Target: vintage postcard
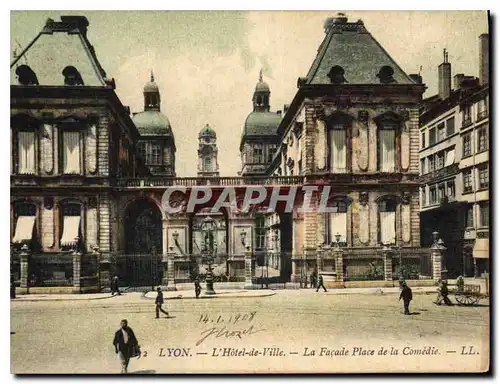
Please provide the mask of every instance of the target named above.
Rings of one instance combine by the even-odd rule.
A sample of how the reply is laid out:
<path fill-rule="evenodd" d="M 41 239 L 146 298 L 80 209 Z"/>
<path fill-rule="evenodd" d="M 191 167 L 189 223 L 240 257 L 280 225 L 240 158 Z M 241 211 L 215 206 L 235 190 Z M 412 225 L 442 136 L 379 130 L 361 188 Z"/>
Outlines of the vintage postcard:
<path fill-rule="evenodd" d="M 482 11 L 15 11 L 11 13 L 10 105 L 10 369 L 13 374 L 69 373 L 84 374 L 258 373 L 383 373 L 488 372 L 490 368 L 490 66 L 489 13 Z"/>

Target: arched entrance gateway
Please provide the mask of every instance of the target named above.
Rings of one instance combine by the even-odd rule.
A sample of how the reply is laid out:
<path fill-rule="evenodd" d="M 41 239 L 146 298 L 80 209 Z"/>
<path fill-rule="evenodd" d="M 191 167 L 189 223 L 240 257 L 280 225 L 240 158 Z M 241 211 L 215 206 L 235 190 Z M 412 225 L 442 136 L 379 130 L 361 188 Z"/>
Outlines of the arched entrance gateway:
<path fill-rule="evenodd" d="M 163 275 L 161 261 L 163 251 L 162 240 L 162 214 L 159 207 L 152 201 L 145 199 L 132 202 L 127 208 L 125 214 L 125 253 L 115 255 L 114 262 L 115 268 L 114 272 L 119 276 L 120 283 L 129 287 L 133 290 L 144 287 L 152 287 L 161 284 Z"/>

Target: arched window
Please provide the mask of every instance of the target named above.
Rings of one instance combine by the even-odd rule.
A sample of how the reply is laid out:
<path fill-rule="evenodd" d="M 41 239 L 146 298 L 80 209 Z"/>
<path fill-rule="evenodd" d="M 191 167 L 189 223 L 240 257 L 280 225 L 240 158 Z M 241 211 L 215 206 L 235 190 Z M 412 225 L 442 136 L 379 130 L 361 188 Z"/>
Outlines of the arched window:
<path fill-rule="evenodd" d="M 13 214 L 14 236 L 12 240 L 14 244 L 30 243 L 33 238 L 33 232 L 35 227 L 36 213 L 37 209 L 35 204 L 28 202 L 22 201 L 20 202 L 15 202 L 13 205 Z"/>
<path fill-rule="evenodd" d="M 336 244 L 337 239 L 336 235 L 340 235 L 339 243 L 345 245 L 347 242 L 347 222 L 348 224 L 347 216 L 349 200 L 345 198 L 338 197 L 333 199 L 328 202 L 329 213 L 327 213 L 327 221 L 326 225 L 327 231 L 326 230 L 327 238 L 327 244 Z"/>
<path fill-rule="evenodd" d="M 29 66 L 25 65 L 20 65 L 22 66 L 17 67 L 16 72 L 18 79 L 19 84 L 24 85 L 38 85 L 39 83 L 37 77 L 35 73 Z"/>
<path fill-rule="evenodd" d="M 62 248 L 79 248 L 82 243 L 81 216 L 82 205 L 77 202 L 63 202 L 60 206 L 60 231 L 61 235 L 60 240 L 60 244 Z"/>
<path fill-rule="evenodd" d="M 378 227 L 379 239 L 380 243 L 387 245 L 392 245 L 396 243 L 396 214 L 397 202 L 395 198 L 390 197 L 386 197 L 378 201 L 379 223 Z"/>
<path fill-rule="evenodd" d="M 392 67 L 388 66 L 382 66 L 377 75 L 377 76 L 382 84 L 386 84 L 395 83 L 396 81 L 393 76 L 394 75 L 394 71 Z"/>
<path fill-rule="evenodd" d="M 84 83 L 83 80 L 80 74 L 76 68 L 72 66 L 69 66 L 65 67 L 62 73 L 64 77 L 64 84 L 67 85 L 71 86 L 82 85 L 83 87 Z"/>
<path fill-rule="evenodd" d="M 336 65 L 331 68 L 331 69 L 327 76 L 329 77 L 332 84 L 341 84 L 346 82 L 346 80 L 344 76 L 345 71 L 344 70 L 341 66 Z"/>

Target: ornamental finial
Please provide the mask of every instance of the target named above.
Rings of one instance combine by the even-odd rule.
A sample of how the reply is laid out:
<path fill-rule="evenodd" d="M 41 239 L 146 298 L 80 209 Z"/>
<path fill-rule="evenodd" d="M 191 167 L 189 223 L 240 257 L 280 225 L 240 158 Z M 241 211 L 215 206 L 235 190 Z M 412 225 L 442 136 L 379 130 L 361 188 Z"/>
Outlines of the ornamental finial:
<path fill-rule="evenodd" d="M 263 75 L 262 68 L 259 73 L 259 82 L 263 82 Z"/>

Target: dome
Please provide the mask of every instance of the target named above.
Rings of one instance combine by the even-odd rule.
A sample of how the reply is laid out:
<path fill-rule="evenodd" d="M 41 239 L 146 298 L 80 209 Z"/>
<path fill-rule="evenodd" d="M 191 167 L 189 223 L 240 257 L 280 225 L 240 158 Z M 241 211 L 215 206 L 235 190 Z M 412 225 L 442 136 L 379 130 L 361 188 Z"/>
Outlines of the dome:
<path fill-rule="evenodd" d="M 243 135 L 248 136 L 259 136 L 268 135 L 272 136 L 276 135 L 277 129 L 281 121 L 281 117 L 279 114 L 271 112 L 266 112 L 256 111 L 249 114 L 245 122 Z"/>
<path fill-rule="evenodd" d="M 216 138 L 216 133 L 207 123 L 204 128 L 199 132 L 199 138 L 206 137 Z"/>
<path fill-rule="evenodd" d="M 173 135 L 170 123 L 167 117 L 159 111 L 149 110 L 142 112 L 138 113 L 133 116 L 132 119 L 141 135 L 156 135 L 173 136 Z"/>
<path fill-rule="evenodd" d="M 268 84 L 266 82 L 260 81 L 259 81 L 256 86 L 255 91 L 264 92 L 270 92 L 270 88 Z"/>
<path fill-rule="evenodd" d="M 158 85 L 153 81 L 149 81 L 151 82 L 147 82 L 144 87 L 144 92 L 159 92 L 159 90 Z"/>

